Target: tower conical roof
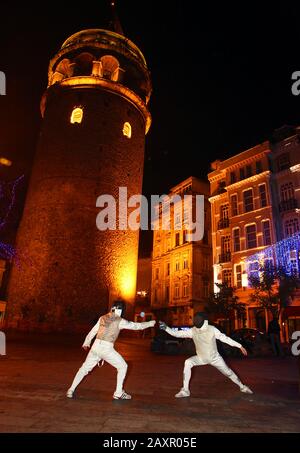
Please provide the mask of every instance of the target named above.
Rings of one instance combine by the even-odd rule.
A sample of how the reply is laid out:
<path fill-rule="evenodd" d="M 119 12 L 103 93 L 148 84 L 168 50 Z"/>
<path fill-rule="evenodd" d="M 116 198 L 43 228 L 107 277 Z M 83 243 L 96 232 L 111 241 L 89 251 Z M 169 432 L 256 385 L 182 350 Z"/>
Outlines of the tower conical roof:
<path fill-rule="evenodd" d="M 113 31 L 119 34 L 124 36 L 124 33 L 118 16 L 116 10 L 115 0 L 111 0 L 110 2 L 111 12 L 111 19 L 108 26 L 109 30 Z"/>

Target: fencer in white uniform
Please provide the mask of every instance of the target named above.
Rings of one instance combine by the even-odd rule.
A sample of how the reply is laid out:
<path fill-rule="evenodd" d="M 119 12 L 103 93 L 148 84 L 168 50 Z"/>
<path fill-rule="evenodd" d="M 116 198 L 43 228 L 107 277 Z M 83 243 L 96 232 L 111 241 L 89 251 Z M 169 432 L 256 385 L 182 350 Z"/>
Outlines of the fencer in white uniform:
<path fill-rule="evenodd" d="M 92 339 L 97 336 L 83 364 L 76 374 L 71 386 L 67 392 L 67 397 L 72 399 L 76 388 L 82 380 L 95 366 L 104 361 L 108 363 L 117 369 L 117 382 L 116 389 L 113 395 L 113 399 L 131 399 L 131 395 L 127 394 L 123 388 L 123 384 L 127 370 L 127 364 L 123 358 L 114 348 L 114 343 L 118 337 L 120 330 L 124 329 L 133 330 L 143 330 L 149 327 L 153 327 L 156 321 L 153 321 L 136 323 L 128 321 L 122 318 L 125 310 L 125 303 L 122 301 L 116 301 L 108 314 L 101 316 L 96 324 L 87 335 L 82 346 L 85 350 L 89 350 Z"/>
<path fill-rule="evenodd" d="M 205 313 L 199 312 L 194 315 L 194 326 L 189 329 L 181 331 L 175 331 L 169 328 L 165 323 L 160 321 L 159 324 L 160 329 L 164 330 L 169 334 L 178 338 L 191 338 L 194 342 L 196 350 L 196 355 L 189 358 L 185 361 L 183 376 L 183 388 L 174 396 L 178 398 L 191 396 L 190 395 L 189 385 L 191 376 L 191 367 L 208 364 L 213 366 L 239 386 L 241 392 L 248 393 L 253 393 L 250 388 L 243 384 L 238 377 L 227 365 L 218 351 L 216 341 L 217 339 L 234 347 L 240 348 L 241 352 L 245 355 L 247 355 L 247 351 L 243 348 L 241 344 L 228 337 L 213 326 L 208 324 Z"/>

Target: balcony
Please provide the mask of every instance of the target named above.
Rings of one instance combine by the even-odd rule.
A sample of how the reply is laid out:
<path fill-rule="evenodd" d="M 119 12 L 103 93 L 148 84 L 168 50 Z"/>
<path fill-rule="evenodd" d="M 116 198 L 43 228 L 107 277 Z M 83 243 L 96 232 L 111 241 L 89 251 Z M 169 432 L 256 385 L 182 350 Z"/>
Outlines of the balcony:
<path fill-rule="evenodd" d="M 223 253 L 219 255 L 219 264 L 229 262 L 231 261 L 231 252 L 229 251 L 224 253 Z"/>
<path fill-rule="evenodd" d="M 294 198 L 290 198 L 290 199 L 283 201 L 280 202 L 279 207 L 280 212 L 284 212 L 292 210 L 298 208 L 298 204 L 296 199 Z"/>
<path fill-rule="evenodd" d="M 219 230 L 229 227 L 229 218 L 224 218 L 218 221 L 218 230 Z"/>

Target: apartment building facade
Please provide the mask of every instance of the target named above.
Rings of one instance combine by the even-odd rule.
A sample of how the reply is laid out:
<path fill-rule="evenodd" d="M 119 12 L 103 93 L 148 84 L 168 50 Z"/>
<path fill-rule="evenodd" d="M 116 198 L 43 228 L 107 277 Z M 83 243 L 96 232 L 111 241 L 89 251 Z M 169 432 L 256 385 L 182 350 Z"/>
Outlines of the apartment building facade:
<path fill-rule="evenodd" d="M 168 196 L 178 195 L 183 199 L 183 195 L 191 195 L 192 203 L 188 208 L 179 203 L 170 206 L 170 221 L 167 226 L 163 224 L 163 215 L 164 209 L 162 205 L 157 207 L 159 223 L 162 227 L 154 231 L 152 262 L 151 307 L 156 316 L 167 321 L 170 325 L 177 326 L 192 325 L 193 312 L 204 308 L 212 288 L 212 274 L 210 222 L 209 186 L 207 182 L 191 177 L 172 188 Z M 186 221 L 190 208 L 194 214 L 196 195 L 204 195 L 204 237 L 200 240 L 189 240 Z"/>
<path fill-rule="evenodd" d="M 259 264 L 256 257 L 260 254 L 263 259 L 271 259 L 263 256 L 263 251 L 279 241 L 289 238 L 299 232 L 299 202 L 300 148 L 299 131 L 285 129 L 271 141 L 267 141 L 226 160 L 212 162 L 212 168 L 213 172 L 209 173 L 212 232 L 213 262 L 214 283 L 224 283 L 235 288 L 235 295 L 247 306 L 245 319 L 231 319 L 231 329 L 245 326 L 266 329 L 270 318 L 270 313 L 251 301 L 250 297 L 252 291 L 248 282 L 249 272 L 257 272 Z M 299 276 L 299 256 L 294 256 L 298 249 L 291 254 L 290 259 L 294 259 L 293 265 Z"/>

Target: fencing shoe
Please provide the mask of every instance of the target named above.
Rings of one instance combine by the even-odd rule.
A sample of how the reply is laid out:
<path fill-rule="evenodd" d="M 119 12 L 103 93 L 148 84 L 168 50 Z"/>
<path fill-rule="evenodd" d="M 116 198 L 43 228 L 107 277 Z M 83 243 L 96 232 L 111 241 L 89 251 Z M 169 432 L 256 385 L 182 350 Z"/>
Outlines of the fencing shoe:
<path fill-rule="evenodd" d="M 72 389 L 68 389 L 67 393 L 66 394 L 67 398 L 73 398 L 74 392 Z"/>
<path fill-rule="evenodd" d="M 190 391 L 183 388 L 174 396 L 177 398 L 189 397 L 190 395 Z"/>
<path fill-rule="evenodd" d="M 113 399 L 120 400 L 128 400 L 132 398 L 131 395 L 128 394 L 124 391 L 119 395 L 115 393 L 114 392 Z"/>
<path fill-rule="evenodd" d="M 245 385 L 244 384 L 241 388 L 240 386 L 240 391 L 244 393 L 253 394 L 253 392 L 250 388 Z"/>

